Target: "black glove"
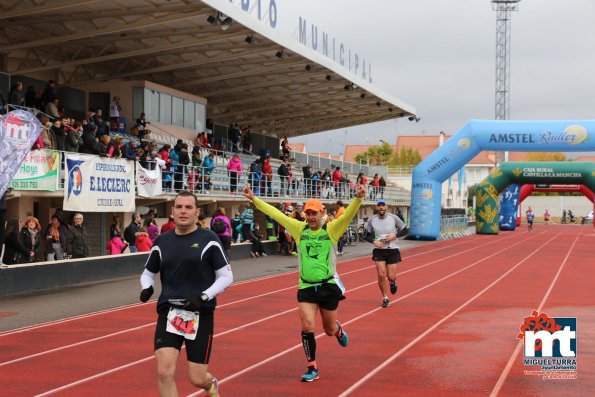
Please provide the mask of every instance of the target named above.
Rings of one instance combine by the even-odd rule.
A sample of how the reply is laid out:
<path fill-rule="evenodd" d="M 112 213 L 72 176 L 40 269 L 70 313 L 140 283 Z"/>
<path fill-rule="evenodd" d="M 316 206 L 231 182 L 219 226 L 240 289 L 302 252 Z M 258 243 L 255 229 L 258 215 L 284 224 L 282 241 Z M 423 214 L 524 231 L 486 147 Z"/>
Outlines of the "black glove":
<path fill-rule="evenodd" d="M 150 299 L 154 292 L 154 290 L 152 286 L 142 290 L 140 294 L 140 301 L 143 303 L 147 302 Z"/>
<path fill-rule="evenodd" d="M 196 312 L 200 310 L 200 308 L 204 302 L 208 300 L 208 298 L 206 294 L 202 294 L 202 295 L 191 297 L 185 300 L 185 303 L 183 307 L 184 310 Z"/>

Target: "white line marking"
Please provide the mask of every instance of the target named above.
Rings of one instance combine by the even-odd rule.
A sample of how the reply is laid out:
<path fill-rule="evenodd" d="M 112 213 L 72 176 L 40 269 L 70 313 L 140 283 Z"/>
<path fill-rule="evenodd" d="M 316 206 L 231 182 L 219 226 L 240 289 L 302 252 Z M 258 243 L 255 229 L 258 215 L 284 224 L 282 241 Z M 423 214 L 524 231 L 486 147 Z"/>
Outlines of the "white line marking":
<path fill-rule="evenodd" d="M 471 298 L 437 322 L 417 337 L 410 342 L 404 347 L 386 360 L 372 371 L 365 375 L 361 379 L 338 396 L 340 397 L 345 397 L 368 381 L 375 375 L 412 347 L 442 324 L 474 301 L 515 270 L 531 257 L 537 253 L 552 240 L 556 239 L 559 235 L 552 237 L 552 238 L 533 251 L 523 259 Z M 524 243 L 526 240 L 517 243 Z"/>
<path fill-rule="evenodd" d="M 523 346 L 523 340 L 519 340 L 519 341 L 505 367 L 493 389 L 489 397 L 496 397 L 500 391 L 505 382 L 514 363 L 520 351 Z M 579 237 L 582 235 L 582 231 L 576 238 L 565 257 L 560 267 L 554 277 L 550 285 L 538 307 L 537 311 L 540 312 L 542 311 L 544 305 L 560 275 Z"/>

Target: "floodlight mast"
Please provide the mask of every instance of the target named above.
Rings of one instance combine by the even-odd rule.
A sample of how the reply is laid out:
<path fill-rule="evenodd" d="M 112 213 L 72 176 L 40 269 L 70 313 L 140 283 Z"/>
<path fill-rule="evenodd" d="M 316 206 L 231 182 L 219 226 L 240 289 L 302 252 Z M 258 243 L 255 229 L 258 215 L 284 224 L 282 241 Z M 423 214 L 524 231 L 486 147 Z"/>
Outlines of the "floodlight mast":
<path fill-rule="evenodd" d="M 518 11 L 518 4 L 521 0 L 491 0 L 492 9 L 497 12 L 496 35 L 496 57 L 495 90 L 495 120 L 508 120 L 510 115 L 510 106 L 509 102 L 510 98 L 510 54 L 511 32 L 511 11 Z M 508 152 L 496 152 L 496 166 L 508 160 Z"/>

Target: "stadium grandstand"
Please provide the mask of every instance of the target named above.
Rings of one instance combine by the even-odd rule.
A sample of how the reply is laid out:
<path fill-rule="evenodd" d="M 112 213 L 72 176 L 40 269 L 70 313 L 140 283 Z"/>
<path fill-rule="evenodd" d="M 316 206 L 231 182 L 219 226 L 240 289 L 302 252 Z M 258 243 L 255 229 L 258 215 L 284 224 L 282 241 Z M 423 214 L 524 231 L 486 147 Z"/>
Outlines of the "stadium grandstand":
<path fill-rule="evenodd" d="M 375 174 L 386 177 L 386 169 L 370 167 L 325 156 L 284 149 L 281 142 L 284 138 L 413 115 L 416 109 L 374 86 L 369 62 L 355 57 L 344 62 L 341 38 L 331 38 L 340 48 L 330 47 L 327 34 L 319 33 L 301 16 L 295 20 L 298 37 L 284 36 L 276 16 L 283 2 L 271 2 L 269 12 L 261 14 L 255 2 L 212 0 L 133 0 L 125 3 L 63 0 L 32 2 L 24 0 L 1 6 L 0 43 L 3 49 L 0 73 L 0 89 L 3 113 L 21 109 L 33 112 L 46 127 L 47 143 L 40 140 L 23 162 L 5 195 L 7 217 L 18 217 L 21 222 L 33 215 L 45 229 L 52 215 L 58 213 L 67 224 L 76 212 L 83 212 L 88 233 L 98 237 L 89 240 L 89 256 L 105 255 L 113 216 L 119 216 L 124 226 L 130 222 L 132 213 L 146 214 L 153 208 L 159 225 L 166 222 L 174 195 L 182 189 L 197 193 L 204 213 L 209 217 L 221 206 L 231 218 L 246 200 L 238 193 L 246 183 L 258 188 L 268 201 L 279 204 L 319 197 L 330 211 L 337 200 L 351 200 L 358 176 L 373 182 Z M 93 157 L 95 162 L 120 161 L 132 170 L 133 194 L 127 198 L 111 200 L 118 205 L 69 206 L 69 160 Z M 392 182 L 382 188 L 371 186 L 358 219 L 371 214 L 375 200 L 381 197 L 407 214 L 411 192 Z M 139 193 L 139 181 L 153 178 L 138 172 L 142 168 L 155 174 L 161 189 L 156 193 Z M 236 152 L 242 163 L 235 189 L 227 164 Z M 270 161 L 271 176 L 262 175 L 261 162 Z M 341 180 L 326 179 L 338 166 L 342 173 Z M 286 158 L 292 174 L 279 175 Z M 94 202 L 82 189 L 81 203 Z M 33 155 L 43 149 L 44 156 Z"/>

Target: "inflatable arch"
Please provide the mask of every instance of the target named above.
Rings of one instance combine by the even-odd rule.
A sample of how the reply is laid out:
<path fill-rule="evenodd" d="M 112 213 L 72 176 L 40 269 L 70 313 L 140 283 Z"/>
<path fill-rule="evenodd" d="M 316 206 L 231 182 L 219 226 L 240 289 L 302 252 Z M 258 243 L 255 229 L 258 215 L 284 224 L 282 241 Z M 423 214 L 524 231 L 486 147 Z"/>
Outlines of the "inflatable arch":
<path fill-rule="evenodd" d="M 488 121 L 472 120 L 414 168 L 412 177 L 410 238 L 429 240 L 436 240 L 440 235 L 441 205 L 442 183 L 483 150 L 496 151 L 523 151 L 550 152 L 595 151 L 595 139 L 591 139 L 595 131 L 595 120 L 583 121 Z"/>
<path fill-rule="evenodd" d="M 499 205 L 499 193 L 512 184 L 582 184 L 592 191 L 595 187 L 595 163 L 591 162 L 506 162 L 496 169 L 485 179 L 479 185 L 477 190 L 476 229 L 477 234 L 497 234 L 500 228 L 498 223 Z"/>

